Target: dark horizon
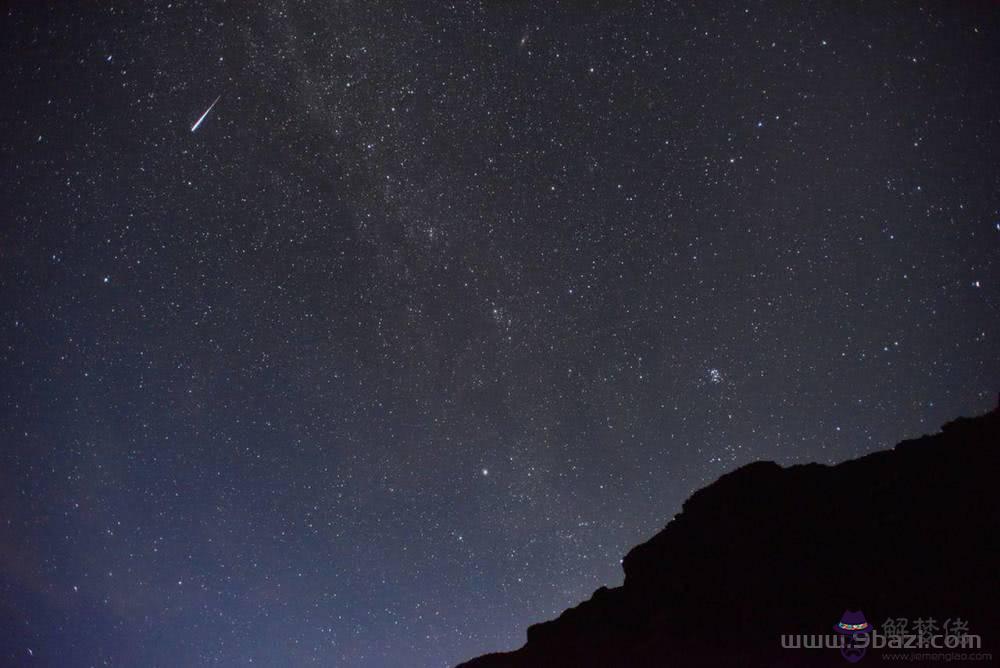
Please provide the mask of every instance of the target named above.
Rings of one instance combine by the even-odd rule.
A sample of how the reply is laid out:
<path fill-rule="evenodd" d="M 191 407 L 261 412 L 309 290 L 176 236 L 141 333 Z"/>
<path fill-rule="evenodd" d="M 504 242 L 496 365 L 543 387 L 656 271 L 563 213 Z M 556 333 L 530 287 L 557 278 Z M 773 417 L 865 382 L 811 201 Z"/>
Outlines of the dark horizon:
<path fill-rule="evenodd" d="M 772 668 L 841 668 L 860 661 L 932 666 L 942 663 L 993 665 L 1000 619 L 995 597 L 998 579 L 992 555 L 996 553 L 1000 513 L 996 472 L 1000 467 L 1000 404 L 987 414 L 950 420 L 940 431 L 833 466 L 809 464 L 783 468 L 771 462 L 755 462 L 727 474 L 685 500 L 682 511 L 652 538 L 630 549 L 623 561 L 624 585 L 601 589 L 554 619 L 541 621 L 527 628 L 527 643 L 516 651 L 479 656 L 457 668 L 586 668 L 631 667 L 740 668 L 763 665 Z"/>
<path fill-rule="evenodd" d="M 749 461 L 835 464 L 936 430 L 948 420 L 993 409 L 1000 372 L 1000 169 L 1000 14 L 995 3 L 479 2 L 447 7 L 415 2 L 250 2 L 198 5 L 176 0 L 118 6 L 14 1 L 3 10 L 0 136 L 0 626 L 11 629 L 0 658 L 15 665 L 334 665 L 364 668 L 435 668 L 523 644 L 524 628 L 621 581 L 621 556 L 662 528 L 690 494 Z"/>

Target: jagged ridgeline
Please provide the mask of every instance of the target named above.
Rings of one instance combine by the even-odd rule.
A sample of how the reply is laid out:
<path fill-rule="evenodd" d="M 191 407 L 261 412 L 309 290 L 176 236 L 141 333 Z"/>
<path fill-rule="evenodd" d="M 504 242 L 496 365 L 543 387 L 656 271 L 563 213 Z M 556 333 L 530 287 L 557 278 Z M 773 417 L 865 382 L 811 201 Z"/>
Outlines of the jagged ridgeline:
<path fill-rule="evenodd" d="M 845 611 L 861 611 L 876 630 L 884 630 L 885 620 L 933 620 L 938 626 L 958 618 L 983 639 L 981 651 L 998 655 L 1000 636 L 1000 580 L 997 570 L 1000 478 L 1000 408 L 988 414 L 947 423 L 940 433 L 903 442 L 892 448 L 833 466 L 814 464 L 784 468 L 770 462 L 753 463 L 726 475 L 687 499 L 682 512 L 651 540 L 632 549 L 624 559 L 625 582 L 622 587 L 597 589 L 591 599 L 549 621 L 529 627 L 525 646 L 510 653 L 486 655 L 462 664 L 463 668 L 594 666 L 803 666 L 848 665 L 836 649 L 782 649 L 782 634 L 830 634 Z M 866 662 L 880 661 L 883 650 L 869 649 Z"/>

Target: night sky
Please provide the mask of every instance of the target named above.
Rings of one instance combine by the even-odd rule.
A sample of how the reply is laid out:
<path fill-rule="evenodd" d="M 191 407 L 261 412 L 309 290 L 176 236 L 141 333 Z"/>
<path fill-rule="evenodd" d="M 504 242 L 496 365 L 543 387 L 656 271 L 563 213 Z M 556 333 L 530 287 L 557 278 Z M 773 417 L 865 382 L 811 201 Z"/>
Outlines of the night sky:
<path fill-rule="evenodd" d="M 994 2 L 644 3 L 176 2 L 9 2 L 0 21 L 0 624 L 0 664 L 21 666 L 282 666 L 437 667 L 522 644 L 526 627 L 621 581 L 623 553 L 661 529 L 693 491 L 753 459 L 832 463 L 889 446 L 994 406 L 1000 366 L 1000 7 Z"/>

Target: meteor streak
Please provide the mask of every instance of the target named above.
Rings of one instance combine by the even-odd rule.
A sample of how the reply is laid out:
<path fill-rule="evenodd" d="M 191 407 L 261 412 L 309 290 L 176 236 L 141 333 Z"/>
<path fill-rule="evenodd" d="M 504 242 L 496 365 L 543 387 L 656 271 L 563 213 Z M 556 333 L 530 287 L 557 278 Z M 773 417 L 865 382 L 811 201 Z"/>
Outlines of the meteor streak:
<path fill-rule="evenodd" d="M 220 94 L 216 99 L 194 124 L 191 128 L 191 133 L 195 132 L 208 115 L 212 110 L 216 104 L 221 98 Z"/>

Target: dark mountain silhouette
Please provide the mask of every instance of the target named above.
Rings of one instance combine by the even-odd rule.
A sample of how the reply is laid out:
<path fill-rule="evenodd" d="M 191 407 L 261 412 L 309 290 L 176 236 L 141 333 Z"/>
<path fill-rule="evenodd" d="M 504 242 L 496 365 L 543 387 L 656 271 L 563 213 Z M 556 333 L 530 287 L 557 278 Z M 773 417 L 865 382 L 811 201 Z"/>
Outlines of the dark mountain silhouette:
<path fill-rule="evenodd" d="M 861 610 L 871 625 L 884 631 L 886 618 L 935 619 L 938 626 L 957 617 L 968 621 L 968 632 L 982 636 L 982 650 L 1000 657 L 1000 583 L 998 553 L 1000 473 L 1000 408 L 981 417 L 953 420 L 937 434 L 903 442 L 892 448 L 833 466 L 814 464 L 784 468 L 768 461 L 743 466 L 689 497 L 676 517 L 651 540 L 632 549 L 624 560 L 625 582 L 620 588 L 599 588 L 589 600 L 547 622 L 529 627 L 526 645 L 513 652 L 483 656 L 460 665 L 464 668 L 660 666 L 800 666 L 849 665 L 836 649 L 781 649 L 780 634 L 830 634 L 845 610 Z M 862 661 L 880 664 L 879 654 L 903 650 L 870 650 Z"/>

